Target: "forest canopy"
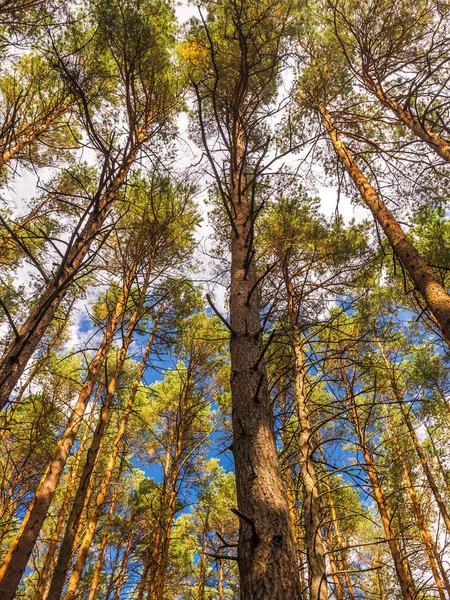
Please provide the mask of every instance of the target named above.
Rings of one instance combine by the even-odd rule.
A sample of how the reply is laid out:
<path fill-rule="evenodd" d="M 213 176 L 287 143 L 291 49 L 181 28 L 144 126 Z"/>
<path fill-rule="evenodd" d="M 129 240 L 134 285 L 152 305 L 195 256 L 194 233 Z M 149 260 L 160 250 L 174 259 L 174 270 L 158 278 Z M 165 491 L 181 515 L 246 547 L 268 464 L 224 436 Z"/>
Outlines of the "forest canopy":
<path fill-rule="evenodd" d="M 0 0 L 0 600 L 449 600 L 450 587 L 450 2 L 444 0 L 87 0 Z"/>

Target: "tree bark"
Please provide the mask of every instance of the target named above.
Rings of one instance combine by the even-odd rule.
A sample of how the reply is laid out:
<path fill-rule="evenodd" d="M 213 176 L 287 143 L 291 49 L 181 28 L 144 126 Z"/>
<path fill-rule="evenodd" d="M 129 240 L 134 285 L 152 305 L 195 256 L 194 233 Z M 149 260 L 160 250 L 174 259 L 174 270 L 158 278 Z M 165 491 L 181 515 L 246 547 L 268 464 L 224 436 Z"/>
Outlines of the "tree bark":
<path fill-rule="evenodd" d="M 100 373 L 101 368 L 112 343 L 118 321 L 123 312 L 134 277 L 134 268 L 127 275 L 113 314 L 108 324 L 100 346 L 90 366 L 89 371 L 78 398 L 69 418 L 64 432 L 54 450 L 52 457 L 39 485 L 33 500 L 17 534 L 10 547 L 3 565 L 0 570 L 0 599 L 5 600 L 12 600 L 22 577 L 37 540 L 71 449 L 83 419 L 86 408 Z"/>
<path fill-rule="evenodd" d="M 295 375 L 295 393 L 299 430 L 299 440 L 300 468 L 303 490 L 304 518 L 308 571 L 309 600 L 328 600 L 325 552 L 322 536 L 322 510 L 319 487 L 312 449 L 312 434 L 307 405 L 307 393 L 305 385 L 305 369 L 302 342 L 302 332 L 297 319 L 297 308 L 295 303 L 293 287 L 286 265 L 283 266 L 283 275 L 288 303 L 288 309 L 292 332 L 292 341 L 295 363 L 294 369 Z"/>
<path fill-rule="evenodd" d="M 138 304 L 131 316 L 123 343 L 119 353 L 112 378 L 107 387 L 96 428 L 94 432 L 83 470 L 69 516 L 63 540 L 60 549 L 57 563 L 53 575 L 47 600 L 60 600 L 71 558 L 82 512 L 86 503 L 87 496 L 90 485 L 108 423 L 110 411 L 112 406 L 116 390 L 127 356 L 129 346 L 132 340 L 133 334 L 141 316 L 149 283 L 151 271 L 151 263 L 147 269 Z"/>
<path fill-rule="evenodd" d="M 382 487 L 381 487 L 373 460 L 365 439 L 365 435 L 360 425 L 358 413 L 352 391 L 346 381 L 346 377 L 344 372 L 344 385 L 346 389 L 347 397 L 346 401 L 350 403 L 350 413 L 353 426 L 359 442 L 359 446 L 363 455 L 365 466 L 365 470 L 369 478 L 374 496 L 382 522 L 386 538 L 394 564 L 401 590 L 403 600 L 414 600 L 415 596 L 414 584 L 409 575 L 407 558 L 403 556 L 398 542 L 397 535 L 392 523 L 392 519 L 384 494 Z"/>
<path fill-rule="evenodd" d="M 450 143 L 434 132 L 426 127 L 418 118 L 413 116 L 411 112 L 407 110 L 398 102 L 384 91 L 380 84 L 376 83 L 371 77 L 364 77 L 363 81 L 366 87 L 375 94 L 384 106 L 391 110 L 404 125 L 423 141 L 445 161 L 450 162 Z"/>
<path fill-rule="evenodd" d="M 139 384 L 144 372 L 146 363 L 153 344 L 156 332 L 156 327 L 154 327 L 149 337 L 145 352 L 128 398 L 127 404 L 123 413 L 114 442 L 113 449 L 105 466 L 102 480 L 100 484 L 100 489 L 96 497 L 94 510 L 88 519 L 86 530 L 82 539 L 79 552 L 69 581 L 64 599 L 71 600 L 75 598 L 77 590 L 85 564 L 90 546 L 95 533 L 96 527 L 101 515 L 102 508 L 108 491 L 110 481 L 113 473 L 121 442 L 126 432 L 129 418 L 131 414 L 135 398 L 138 390 Z"/>
<path fill-rule="evenodd" d="M 0 362 L 0 409 L 5 406 L 13 390 L 54 317 L 59 306 L 75 276 L 82 267 L 85 258 L 93 242 L 100 233 L 112 202 L 114 201 L 119 190 L 123 185 L 133 162 L 145 138 L 144 130 L 139 132 L 137 145 L 128 154 L 117 173 L 105 190 L 98 190 L 91 213 L 80 233 L 74 232 L 74 238 L 70 244 L 62 262 L 48 283 L 38 302 L 11 342 Z"/>
<path fill-rule="evenodd" d="M 230 322 L 232 332 L 230 340 L 233 444 L 237 490 L 238 514 L 240 518 L 238 562 L 242 600 L 298 600 L 301 596 L 298 568 L 287 500 L 280 469 L 275 441 L 272 407 L 269 396 L 264 356 L 265 349 L 260 320 L 259 294 L 256 290 L 257 280 L 253 243 L 253 219 L 252 208 L 245 192 L 245 174 L 247 167 L 244 157 L 244 144 L 240 127 L 236 125 L 230 168 L 231 196 L 233 219 L 231 246 Z"/>
<path fill-rule="evenodd" d="M 80 466 L 82 457 L 88 441 L 91 426 L 94 414 L 94 409 L 98 400 L 98 391 L 93 402 L 93 406 L 92 411 L 88 420 L 78 449 L 70 473 L 67 484 L 67 488 L 64 497 L 58 516 L 55 529 L 48 545 L 47 551 L 42 570 L 39 576 L 33 600 L 46 600 L 48 595 L 49 587 L 51 580 L 49 576 L 52 568 L 54 564 L 57 547 L 63 527 L 66 515 L 72 498 L 73 490 L 78 474 L 78 470 Z"/>
<path fill-rule="evenodd" d="M 390 380 L 393 393 L 402 413 L 403 418 L 408 430 L 416 452 L 418 456 L 426 478 L 434 497 L 440 513 L 448 532 L 450 533 L 450 518 L 443 498 L 439 490 L 425 454 L 418 438 L 410 417 L 409 412 L 405 405 L 403 395 L 392 372 L 392 368 L 381 343 L 378 339 L 377 343 Z"/>
<path fill-rule="evenodd" d="M 359 168 L 352 154 L 340 137 L 324 105 L 318 105 L 319 110 L 333 146 L 339 158 L 345 166 L 347 171 L 360 192 L 362 199 L 371 211 L 375 220 L 382 228 L 396 256 L 421 294 L 428 308 L 441 329 L 446 340 L 450 345 L 450 297 L 443 287 L 437 280 L 432 270 L 421 257 L 413 245 L 408 239 L 397 220 L 386 206 L 380 196 L 372 186 Z"/>
<path fill-rule="evenodd" d="M 410 470 L 405 460 L 398 441 L 398 433 L 394 428 L 388 413 L 388 419 L 397 462 L 401 465 L 407 493 L 416 525 L 419 530 L 436 586 L 440 600 L 446 600 L 445 589 L 450 597 L 450 585 L 444 568 L 430 531 L 412 480 Z"/>

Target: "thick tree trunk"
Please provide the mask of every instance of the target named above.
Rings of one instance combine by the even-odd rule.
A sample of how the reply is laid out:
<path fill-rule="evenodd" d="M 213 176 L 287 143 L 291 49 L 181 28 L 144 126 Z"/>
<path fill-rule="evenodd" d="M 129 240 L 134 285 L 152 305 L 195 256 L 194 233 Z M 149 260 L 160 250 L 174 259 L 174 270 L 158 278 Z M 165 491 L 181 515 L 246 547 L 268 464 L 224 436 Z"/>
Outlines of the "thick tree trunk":
<path fill-rule="evenodd" d="M 412 281 L 420 292 L 427 306 L 441 329 L 446 340 L 450 345 L 450 297 L 443 287 L 437 280 L 432 270 L 421 257 L 413 245 L 408 239 L 398 222 L 359 168 L 353 156 L 340 137 L 325 107 L 320 104 L 319 109 L 334 149 L 360 192 L 362 199 L 371 211 L 375 220 L 382 228 L 396 256 L 410 276 Z"/>
<path fill-rule="evenodd" d="M 78 398 L 69 418 L 66 428 L 54 450 L 51 460 L 42 478 L 33 500 L 17 534 L 9 549 L 3 565 L 0 570 L 0 599 L 5 600 L 12 600 L 25 570 L 46 516 L 68 457 L 83 419 L 86 408 L 100 373 L 101 368 L 112 343 L 117 324 L 123 312 L 134 277 L 134 269 L 131 269 L 124 284 L 113 314 L 108 324 L 100 346 L 90 366 L 88 374 Z"/>
<path fill-rule="evenodd" d="M 253 244 L 253 218 L 251 206 L 245 192 L 245 162 L 243 158 L 243 143 L 238 141 L 239 133 L 236 137 L 235 153 L 231 156 L 230 171 L 233 227 L 231 245 L 230 319 L 232 332 L 230 339 L 233 445 L 240 524 L 238 562 L 240 578 L 241 600 L 297 600 L 301 597 L 298 568 L 287 500 L 279 465 L 274 433 L 273 413 L 269 396 L 266 371 L 263 355 L 265 350 L 260 319 L 259 298 Z"/>

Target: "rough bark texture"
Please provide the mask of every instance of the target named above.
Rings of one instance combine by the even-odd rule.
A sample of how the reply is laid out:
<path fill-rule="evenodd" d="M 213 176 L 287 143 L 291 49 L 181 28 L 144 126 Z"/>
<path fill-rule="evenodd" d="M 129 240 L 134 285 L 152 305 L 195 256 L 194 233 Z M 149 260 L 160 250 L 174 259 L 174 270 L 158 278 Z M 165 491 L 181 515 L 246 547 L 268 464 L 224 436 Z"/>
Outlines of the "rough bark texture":
<path fill-rule="evenodd" d="M 266 371 L 263 357 L 264 347 L 260 320 L 259 295 L 255 290 L 257 278 L 252 243 L 252 220 L 251 207 L 244 191 L 244 179 L 245 165 L 242 160 L 242 145 L 237 142 L 235 154 L 231 159 L 230 177 L 232 198 L 233 224 L 231 251 L 230 319 L 232 331 L 230 344 L 232 376 L 231 375 L 233 444 L 240 523 L 238 562 L 242 600 L 297 600 L 301 597 L 298 568 L 287 501 L 279 466 L 274 434 L 273 415 L 268 390 Z"/>
<path fill-rule="evenodd" d="M 396 256 L 421 294 L 428 308 L 441 329 L 446 340 L 450 345 L 450 297 L 443 287 L 437 280 L 432 270 L 421 257 L 413 245 L 408 239 L 398 222 L 359 168 L 353 156 L 342 140 L 333 124 L 329 114 L 323 105 L 319 105 L 319 109 L 331 141 L 338 156 L 345 166 L 350 176 L 361 193 L 361 197 L 372 213 L 376 221 L 382 228 Z"/>
<path fill-rule="evenodd" d="M 28 511 L 23 520 L 20 528 L 10 547 L 0 572 L 0 599 L 5 600 L 12 600 L 25 570 L 46 516 L 68 457 L 83 419 L 86 408 L 98 378 L 102 366 L 108 351 L 111 346 L 118 321 L 123 312 L 126 301 L 134 276 L 133 268 L 128 275 L 112 316 L 107 327 L 100 346 L 90 366 L 89 372 L 68 421 L 66 428 L 54 450 L 52 457 L 39 485 Z"/>

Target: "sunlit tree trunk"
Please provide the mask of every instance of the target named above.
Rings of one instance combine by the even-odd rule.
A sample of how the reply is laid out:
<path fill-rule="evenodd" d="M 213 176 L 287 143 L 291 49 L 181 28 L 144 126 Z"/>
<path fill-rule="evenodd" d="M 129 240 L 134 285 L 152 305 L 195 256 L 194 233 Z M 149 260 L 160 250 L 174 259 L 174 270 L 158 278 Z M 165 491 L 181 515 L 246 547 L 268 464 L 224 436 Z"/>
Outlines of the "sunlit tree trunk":
<path fill-rule="evenodd" d="M 371 453 L 367 444 L 365 434 L 360 424 L 358 412 L 351 387 L 347 381 L 345 372 L 343 372 L 343 381 L 347 396 L 346 401 L 349 405 L 351 419 L 365 463 L 364 467 L 370 482 L 374 498 L 376 502 L 381 519 L 386 538 L 395 568 L 403 599 L 404 600 L 413 600 L 415 596 L 414 584 L 409 575 L 407 558 L 403 556 L 393 524 L 392 519 L 384 493 L 379 481 L 376 467 L 372 459 Z"/>
<path fill-rule="evenodd" d="M 450 533 L 450 516 L 448 513 L 446 505 L 437 485 L 426 456 L 417 436 L 415 429 L 412 422 L 402 394 L 397 382 L 392 371 L 392 366 L 389 362 L 388 358 L 380 341 L 378 339 L 377 343 L 390 380 L 393 393 L 402 413 L 403 418 L 406 425 L 418 457 L 431 490 L 439 509 L 442 518 L 449 533 Z"/>
<path fill-rule="evenodd" d="M 352 154 L 342 140 L 325 107 L 322 103 L 318 106 L 325 126 L 337 155 L 345 166 L 347 171 L 360 192 L 362 199 L 371 211 L 375 220 L 382 228 L 395 254 L 409 275 L 424 299 L 429 310 L 441 329 L 446 340 L 450 345 L 450 296 L 436 278 L 432 269 L 423 260 L 405 234 L 397 220 L 384 203 L 381 197 L 371 185 L 358 166 Z"/>
<path fill-rule="evenodd" d="M 449 581 L 430 531 L 412 480 L 410 470 L 401 450 L 398 440 L 399 432 L 393 427 L 391 419 L 388 414 L 388 419 L 397 463 L 401 465 L 407 493 L 416 525 L 419 530 L 439 596 L 440 600 L 446 600 L 445 589 L 450 596 L 450 588 Z"/>
<path fill-rule="evenodd" d="M 42 570 L 39 575 L 35 593 L 33 600 L 46 600 L 48 594 L 51 581 L 50 574 L 54 565 L 57 548 L 60 537 L 73 494 L 73 490 L 78 476 L 78 472 L 84 452 L 88 443 L 91 427 L 95 412 L 94 409 L 97 403 L 100 390 L 99 389 L 94 400 L 91 413 L 86 423 L 85 429 L 70 472 L 67 483 L 67 487 L 60 510 L 59 511 L 56 525 L 49 542 Z"/>
<path fill-rule="evenodd" d="M 147 360 L 151 350 L 156 332 L 156 324 L 148 338 L 146 349 L 137 374 L 134 380 L 132 388 L 114 440 L 113 448 L 103 471 L 103 477 L 101 482 L 99 491 L 96 497 L 94 509 L 87 519 L 87 523 L 85 532 L 81 542 L 75 565 L 69 580 L 66 593 L 64 597 L 65 600 L 74 600 L 87 558 L 88 552 L 100 517 L 116 462 L 120 447 L 121 442 L 125 434 L 141 378 L 142 378 Z"/>
<path fill-rule="evenodd" d="M 38 537 L 68 457 L 83 419 L 86 408 L 95 386 L 107 354 L 111 346 L 116 328 L 125 306 L 134 277 L 134 268 L 127 275 L 113 313 L 106 328 L 102 341 L 90 366 L 89 371 L 77 400 L 73 408 L 64 432 L 54 450 L 48 466 L 37 489 L 33 500 L 23 520 L 20 528 L 10 547 L 0 572 L 0 597 L 4 600 L 12 600 L 22 577 Z"/>
<path fill-rule="evenodd" d="M 6 405 L 11 393 L 22 375 L 28 362 L 38 347 L 71 283 L 81 268 L 93 242 L 101 232 L 110 207 L 116 198 L 119 191 L 124 184 L 131 167 L 145 138 L 145 130 L 141 129 L 137 135 L 137 144 L 127 155 L 112 181 L 106 187 L 99 190 L 95 198 L 89 216 L 84 224 L 84 218 L 79 224 L 80 232 L 75 235 L 61 263 L 47 284 L 45 289 L 24 323 L 14 337 L 0 362 L 0 409 Z"/>
<path fill-rule="evenodd" d="M 86 460 L 69 516 L 63 540 L 60 549 L 57 563 L 53 575 L 48 596 L 48 600 L 60 600 L 67 572 L 74 549 L 74 544 L 79 527 L 81 514 L 86 503 L 88 492 L 108 424 L 110 412 L 112 407 L 118 383 L 127 357 L 128 349 L 132 340 L 135 329 L 140 319 L 146 296 L 151 272 L 151 265 L 149 265 L 142 287 L 139 301 L 129 321 L 126 333 L 118 356 L 113 375 L 107 385 L 106 393 L 102 403 L 99 417 L 87 455 Z"/>

